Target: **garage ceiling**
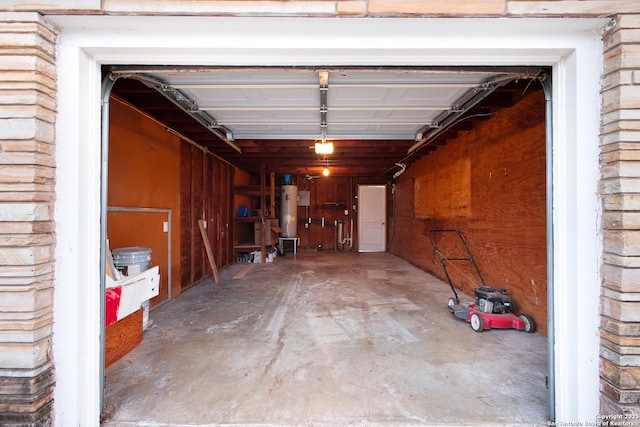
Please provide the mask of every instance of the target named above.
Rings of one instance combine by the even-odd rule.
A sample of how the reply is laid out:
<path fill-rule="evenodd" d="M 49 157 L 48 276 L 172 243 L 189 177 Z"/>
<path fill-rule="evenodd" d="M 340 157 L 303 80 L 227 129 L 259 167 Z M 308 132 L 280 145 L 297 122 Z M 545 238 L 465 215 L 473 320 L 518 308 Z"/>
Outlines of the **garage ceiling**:
<path fill-rule="evenodd" d="M 318 175 L 326 165 L 333 176 L 360 176 L 388 178 L 409 164 L 481 121 L 486 120 L 499 109 L 512 105 L 531 84 L 532 80 L 543 75 L 539 68 L 438 69 L 378 68 L 245 68 L 115 67 L 109 70 L 116 80 L 113 93 L 164 124 L 173 132 L 206 148 L 228 162 L 254 175 L 259 173 L 261 164 L 265 164 L 266 170 L 280 174 Z M 314 142 L 333 141 L 334 153 L 325 156 L 314 153 Z"/>

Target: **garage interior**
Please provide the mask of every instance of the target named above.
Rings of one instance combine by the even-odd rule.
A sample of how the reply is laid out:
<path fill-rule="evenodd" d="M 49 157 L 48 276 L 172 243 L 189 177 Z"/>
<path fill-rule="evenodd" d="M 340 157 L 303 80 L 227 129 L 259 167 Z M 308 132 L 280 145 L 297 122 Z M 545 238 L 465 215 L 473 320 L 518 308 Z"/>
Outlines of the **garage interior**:
<path fill-rule="evenodd" d="M 153 264 L 160 267 L 159 295 L 150 301 L 152 323 L 143 333 L 140 312 L 108 327 L 106 349 L 118 355 L 116 361 L 106 360 L 105 419 L 117 423 L 273 424 L 278 425 L 384 423 L 544 423 L 548 418 L 546 359 L 547 311 L 545 97 L 540 81 L 549 75 L 540 68 L 365 68 L 349 69 L 274 68 L 114 67 L 104 69 L 114 83 L 109 104 L 109 169 L 107 235 L 110 248 L 138 246 L 151 248 Z M 443 267 L 437 262 L 430 230 L 460 229 L 488 285 L 507 289 L 521 311 L 535 320 L 537 334 L 508 331 L 473 332 L 466 323 L 453 318 L 445 305 L 451 294 Z M 359 226 L 361 188 L 385 186 L 383 251 L 365 249 Z M 282 185 L 294 185 L 308 200 L 295 211 L 295 241 L 283 241 L 286 256 L 267 257 L 278 252 Z M 478 281 L 469 265 L 450 267 L 451 279 L 463 299 L 470 300 Z M 455 259 L 460 248 L 455 242 L 443 240 L 437 249 Z M 316 154 L 315 144 L 333 143 L 332 154 Z M 209 252 L 198 222 L 204 221 Z M 261 263 L 245 263 L 259 252 Z M 248 216 L 238 216 L 244 206 Z"/>

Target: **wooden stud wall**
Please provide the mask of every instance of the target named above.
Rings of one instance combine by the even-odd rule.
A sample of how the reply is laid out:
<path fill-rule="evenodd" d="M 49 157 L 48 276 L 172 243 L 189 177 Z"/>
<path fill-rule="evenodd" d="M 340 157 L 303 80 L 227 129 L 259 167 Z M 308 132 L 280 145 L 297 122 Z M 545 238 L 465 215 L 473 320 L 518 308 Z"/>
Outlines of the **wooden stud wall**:
<path fill-rule="evenodd" d="M 189 282 L 181 284 L 183 289 L 199 281 L 204 278 L 204 268 L 206 261 L 205 249 L 201 237 L 198 225 L 198 221 L 204 217 L 204 212 L 203 195 L 206 190 L 205 182 L 205 174 L 203 168 L 205 154 L 200 150 L 194 147 L 190 147 L 190 163 L 189 180 L 191 184 L 189 194 L 181 194 L 181 205 L 190 203 L 190 215 L 188 228 L 182 230 L 182 234 L 190 237 L 188 249 L 190 256 L 190 263 L 184 266 L 190 273 L 190 278 Z"/>
<path fill-rule="evenodd" d="M 182 213 L 181 234 L 181 288 L 185 289 L 211 276 L 212 272 L 208 262 L 198 223 L 199 219 L 204 219 L 207 225 L 207 233 L 218 270 L 233 262 L 231 247 L 232 242 L 231 233 L 232 206 L 230 186 L 233 180 L 233 167 L 224 162 L 185 142 L 181 147 L 180 172 L 181 187 L 180 204 Z"/>
<path fill-rule="evenodd" d="M 298 234 L 301 248 L 317 250 L 320 245 L 323 250 L 343 250 L 342 246 L 336 246 L 337 228 L 334 221 L 345 222 L 348 226 L 350 218 L 354 215 L 351 209 L 350 191 L 352 179 L 344 177 L 322 177 L 308 181 L 300 181 L 298 185 L 299 191 L 310 191 L 310 205 L 308 209 L 303 206 L 298 206 L 297 216 L 299 220 L 298 225 Z M 345 209 L 349 210 L 349 215 L 344 214 Z M 313 221 L 309 225 L 308 218 Z M 322 224 L 322 218 L 324 218 L 324 228 Z"/>
<path fill-rule="evenodd" d="M 297 185 L 299 192 L 309 191 L 309 197 L 310 207 L 298 206 L 297 212 L 298 224 L 297 229 L 301 250 L 316 250 L 320 247 L 324 250 L 335 251 L 352 250 L 357 252 L 357 211 L 352 207 L 357 206 L 357 186 L 361 184 L 382 185 L 386 184 L 383 178 L 376 179 L 372 178 L 363 179 L 356 177 L 334 177 L 330 176 L 306 180 L 301 177 L 294 177 L 293 184 Z M 344 238 L 348 235 L 352 238 L 353 245 L 350 249 L 348 244 L 340 245 L 337 241 L 337 232 L 336 221 L 344 223 Z M 281 184 L 277 175 L 275 185 L 276 189 L 275 206 L 275 218 L 279 218 L 280 203 L 278 186 Z M 351 235 L 351 221 L 353 221 L 353 235 Z M 321 222 L 324 217 L 324 228 Z M 288 250 L 292 250 L 289 245 Z"/>

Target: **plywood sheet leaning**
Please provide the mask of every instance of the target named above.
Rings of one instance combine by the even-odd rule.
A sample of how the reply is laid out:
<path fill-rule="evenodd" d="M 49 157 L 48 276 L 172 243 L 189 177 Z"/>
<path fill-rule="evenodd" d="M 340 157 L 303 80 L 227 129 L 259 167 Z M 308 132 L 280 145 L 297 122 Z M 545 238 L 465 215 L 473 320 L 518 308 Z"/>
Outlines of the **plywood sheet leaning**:
<path fill-rule="evenodd" d="M 220 279 L 218 270 L 216 266 L 215 261 L 211 247 L 208 238 L 205 227 L 204 220 L 201 219 L 198 221 L 200 230 L 209 262 L 213 272 L 214 281 L 217 283 L 220 283 Z"/>

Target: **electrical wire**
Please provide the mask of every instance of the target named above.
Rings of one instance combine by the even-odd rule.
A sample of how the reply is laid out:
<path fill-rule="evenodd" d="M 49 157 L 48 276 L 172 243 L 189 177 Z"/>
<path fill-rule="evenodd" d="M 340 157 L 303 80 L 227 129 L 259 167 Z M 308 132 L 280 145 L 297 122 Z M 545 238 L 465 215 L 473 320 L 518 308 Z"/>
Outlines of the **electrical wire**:
<path fill-rule="evenodd" d="M 450 124 L 440 132 L 440 134 L 449 130 L 454 126 L 466 120 L 479 117 L 491 117 L 497 113 L 478 113 L 463 117 L 455 121 Z M 430 145 L 435 139 L 435 138 L 430 141 L 426 142 L 416 149 L 397 162 L 394 166 L 389 168 L 380 175 L 383 176 L 392 171 L 398 164 L 402 164 L 406 162 L 409 158 L 415 154 L 423 148 Z"/>

